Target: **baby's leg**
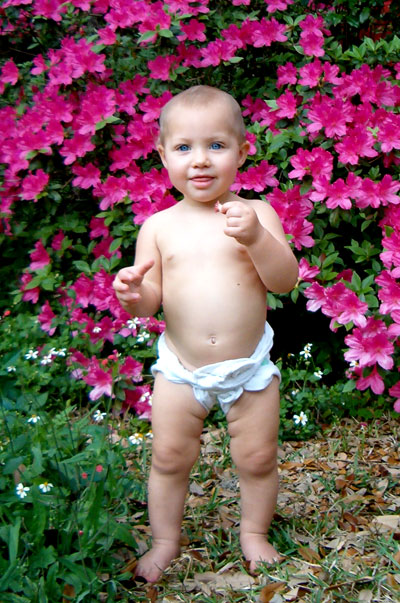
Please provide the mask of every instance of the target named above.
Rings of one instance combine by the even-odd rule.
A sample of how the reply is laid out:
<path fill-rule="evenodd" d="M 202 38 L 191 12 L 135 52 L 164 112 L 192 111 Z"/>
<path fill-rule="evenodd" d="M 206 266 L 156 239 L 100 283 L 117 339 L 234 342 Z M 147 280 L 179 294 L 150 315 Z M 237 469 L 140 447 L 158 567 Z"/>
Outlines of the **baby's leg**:
<path fill-rule="evenodd" d="M 171 561 L 179 555 L 182 517 L 190 470 L 198 456 L 200 445 L 200 437 L 206 412 L 194 397 L 190 386 L 171 383 L 166 380 L 161 373 L 157 373 L 154 386 L 152 409 L 152 429 L 153 433 L 152 462 L 148 487 L 148 503 L 150 523 L 153 537 L 152 548 L 139 560 L 135 575 L 143 577 L 150 582 L 157 581 Z"/>
<path fill-rule="evenodd" d="M 241 519 L 240 538 L 243 554 L 250 563 L 250 570 L 255 571 L 258 562 L 272 563 L 280 558 L 279 554 L 266 538 L 276 505 L 278 489 L 277 451 L 279 420 L 279 386 L 278 379 L 274 377 L 272 382 L 265 390 L 257 392 L 245 392 L 228 413 L 229 432 L 231 436 L 231 454 L 239 473 L 241 496 Z"/>

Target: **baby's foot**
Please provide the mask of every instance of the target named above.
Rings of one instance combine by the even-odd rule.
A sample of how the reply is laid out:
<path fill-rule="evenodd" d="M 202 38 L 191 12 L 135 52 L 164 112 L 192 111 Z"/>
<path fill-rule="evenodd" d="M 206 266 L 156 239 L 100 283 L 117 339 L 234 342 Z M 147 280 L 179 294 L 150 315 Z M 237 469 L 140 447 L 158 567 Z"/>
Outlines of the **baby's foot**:
<path fill-rule="evenodd" d="M 282 558 L 276 550 L 268 541 L 264 535 L 260 534 L 242 534 L 240 540 L 243 553 L 246 560 L 249 561 L 249 568 L 250 572 L 255 572 L 260 564 L 264 563 L 270 565 L 274 564 L 280 561 Z"/>
<path fill-rule="evenodd" d="M 157 582 L 163 573 L 165 569 L 169 566 L 170 562 L 180 554 L 180 549 L 179 545 L 172 542 L 164 542 L 160 543 L 154 543 L 151 549 L 140 558 L 137 565 L 135 573 L 135 577 L 142 577 L 148 582 Z"/>

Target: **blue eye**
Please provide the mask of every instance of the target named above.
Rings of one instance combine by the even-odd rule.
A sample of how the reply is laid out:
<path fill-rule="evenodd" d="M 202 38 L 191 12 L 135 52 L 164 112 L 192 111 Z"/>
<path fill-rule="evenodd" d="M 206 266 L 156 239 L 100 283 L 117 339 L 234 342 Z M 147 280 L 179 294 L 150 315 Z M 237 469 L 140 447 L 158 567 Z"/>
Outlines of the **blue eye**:
<path fill-rule="evenodd" d="M 190 147 L 188 146 L 190 145 L 182 144 L 177 147 L 178 152 L 179 151 L 186 152 L 189 150 Z"/>
<path fill-rule="evenodd" d="M 210 148 L 213 150 L 218 150 L 222 148 L 222 144 L 218 142 L 213 142 L 212 144 L 211 142 Z"/>

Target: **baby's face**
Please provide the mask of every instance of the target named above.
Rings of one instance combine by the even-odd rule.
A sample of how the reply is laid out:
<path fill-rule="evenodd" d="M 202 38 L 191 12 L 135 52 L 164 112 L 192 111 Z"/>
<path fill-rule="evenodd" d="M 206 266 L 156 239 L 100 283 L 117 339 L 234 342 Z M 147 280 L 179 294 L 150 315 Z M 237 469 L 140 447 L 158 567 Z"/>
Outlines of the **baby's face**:
<path fill-rule="evenodd" d="M 237 169 L 245 162 L 249 143 L 240 141 L 235 126 L 231 109 L 227 103 L 222 101 L 211 103 L 202 107 L 177 105 L 170 109 L 162 143 L 158 148 L 164 165 L 168 171 L 171 182 L 184 196 L 185 200 L 192 202 L 213 204 L 218 200 L 225 200 L 229 194 L 229 188 L 236 178 Z"/>

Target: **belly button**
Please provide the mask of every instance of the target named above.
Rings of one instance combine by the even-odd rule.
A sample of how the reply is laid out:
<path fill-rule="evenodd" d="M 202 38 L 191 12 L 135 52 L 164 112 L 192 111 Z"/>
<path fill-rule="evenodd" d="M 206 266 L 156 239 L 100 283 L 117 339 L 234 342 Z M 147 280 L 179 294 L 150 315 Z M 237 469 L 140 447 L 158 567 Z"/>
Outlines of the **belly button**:
<path fill-rule="evenodd" d="M 211 336 L 210 340 L 212 345 L 216 344 L 216 338 L 215 336 Z"/>

